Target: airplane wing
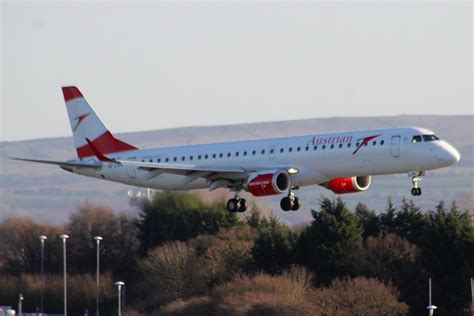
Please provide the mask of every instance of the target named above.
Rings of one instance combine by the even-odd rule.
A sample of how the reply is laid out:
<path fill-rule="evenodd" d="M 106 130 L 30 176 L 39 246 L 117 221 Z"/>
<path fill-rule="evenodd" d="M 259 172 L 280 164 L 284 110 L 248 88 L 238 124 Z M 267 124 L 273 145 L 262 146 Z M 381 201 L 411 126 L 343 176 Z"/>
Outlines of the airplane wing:
<path fill-rule="evenodd" d="M 185 183 L 189 183 L 199 178 L 205 178 L 209 184 L 209 190 L 212 191 L 218 188 L 225 187 L 235 187 L 238 182 L 248 177 L 249 171 L 239 167 L 207 166 L 172 164 L 165 164 L 133 161 L 127 160 L 115 160 L 115 162 L 125 166 L 135 167 L 139 170 L 144 170 L 148 171 L 147 181 L 164 173 L 184 175 L 186 178 Z"/>
<path fill-rule="evenodd" d="M 101 164 L 94 164 L 75 162 L 60 161 L 42 160 L 33 159 L 19 158 L 15 158 L 14 156 L 13 160 L 23 161 L 39 163 L 57 165 L 61 167 L 72 168 L 72 167 L 87 168 L 97 169 L 101 168 Z"/>

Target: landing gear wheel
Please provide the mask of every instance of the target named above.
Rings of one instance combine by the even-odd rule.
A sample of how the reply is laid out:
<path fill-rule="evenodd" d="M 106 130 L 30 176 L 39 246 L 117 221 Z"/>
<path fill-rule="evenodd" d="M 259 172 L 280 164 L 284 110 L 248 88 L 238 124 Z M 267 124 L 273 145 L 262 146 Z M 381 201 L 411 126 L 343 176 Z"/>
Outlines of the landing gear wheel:
<path fill-rule="evenodd" d="M 298 197 L 294 197 L 291 209 L 292 211 L 296 211 L 300 209 L 301 205 L 301 201 Z"/>
<path fill-rule="evenodd" d="M 232 212 L 237 212 L 240 208 L 240 200 L 233 198 L 234 199 L 230 199 L 227 203 L 227 208 L 229 212 L 234 213 Z"/>
<path fill-rule="evenodd" d="M 416 171 L 418 172 L 413 172 L 409 173 L 409 176 L 412 177 L 412 181 L 413 187 L 411 190 L 411 194 L 414 196 L 420 196 L 422 193 L 421 188 L 419 188 L 419 184 L 421 181 L 421 177 L 425 175 L 425 172 L 423 171 Z"/>
<path fill-rule="evenodd" d="M 290 198 L 289 197 L 285 197 L 281 199 L 280 205 L 282 210 L 284 211 L 288 211 L 292 209 L 292 203 Z"/>
<path fill-rule="evenodd" d="M 240 205 L 238 209 L 238 212 L 242 213 L 246 211 L 248 206 L 248 204 L 246 200 L 244 199 L 240 199 Z"/>

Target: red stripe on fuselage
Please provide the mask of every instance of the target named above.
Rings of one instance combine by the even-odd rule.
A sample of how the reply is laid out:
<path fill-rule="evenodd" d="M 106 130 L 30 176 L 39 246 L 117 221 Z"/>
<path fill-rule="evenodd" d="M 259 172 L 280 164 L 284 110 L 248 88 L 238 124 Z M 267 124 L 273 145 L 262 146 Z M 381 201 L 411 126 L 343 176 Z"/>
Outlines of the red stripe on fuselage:
<path fill-rule="evenodd" d="M 106 132 L 97 138 L 95 140 L 91 141 L 95 148 L 101 152 L 99 153 L 106 154 L 127 151 L 135 150 L 139 149 L 135 147 L 120 140 L 115 138 L 108 130 Z M 79 158 L 89 157 L 95 155 L 91 147 L 87 144 L 76 149 Z"/>
<path fill-rule="evenodd" d="M 73 99 L 80 98 L 84 97 L 83 96 L 77 87 L 73 86 L 69 86 L 67 87 L 62 87 L 62 89 L 65 101 L 67 102 Z"/>

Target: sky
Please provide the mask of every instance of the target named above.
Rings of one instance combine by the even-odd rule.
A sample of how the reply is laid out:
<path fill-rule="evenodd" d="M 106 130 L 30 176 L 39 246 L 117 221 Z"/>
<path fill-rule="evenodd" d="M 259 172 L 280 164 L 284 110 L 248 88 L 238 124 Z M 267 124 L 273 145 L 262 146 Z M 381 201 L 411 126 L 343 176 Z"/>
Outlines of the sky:
<path fill-rule="evenodd" d="M 384 116 L 404 114 L 473 114 L 472 19 L 472 2 L 263 2 L 241 1 L 224 2 L 90 1 L 1 1 L 1 82 L 0 141 L 10 141 L 72 135 L 60 87 L 75 84 L 113 132 L 143 131 L 186 126 L 215 125 L 339 116 Z"/>

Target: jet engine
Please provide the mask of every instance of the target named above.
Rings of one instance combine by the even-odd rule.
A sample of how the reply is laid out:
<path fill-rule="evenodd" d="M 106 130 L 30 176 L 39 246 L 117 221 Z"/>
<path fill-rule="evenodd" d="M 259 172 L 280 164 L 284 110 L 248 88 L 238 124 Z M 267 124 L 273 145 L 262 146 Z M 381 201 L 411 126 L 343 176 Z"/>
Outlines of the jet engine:
<path fill-rule="evenodd" d="M 323 186 L 337 194 L 341 194 L 359 192 L 364 191 L 368 189 L 371 183 L 371 176 L 362 176 L 360 177 L 355 177 L 335 178 L 325 183 L 321 184 Z"/>
<path fill-rule="evenodd" d="M 280 170 L 278 171 L 266 171 L 254 173 L 249 176 L 245 189 L 253 195 L 256 196 L 260 196 L 273 195 L 282 193 L 286 191 L 290 188 L 290 178 L 288 174 L 285 170 Z"/>

